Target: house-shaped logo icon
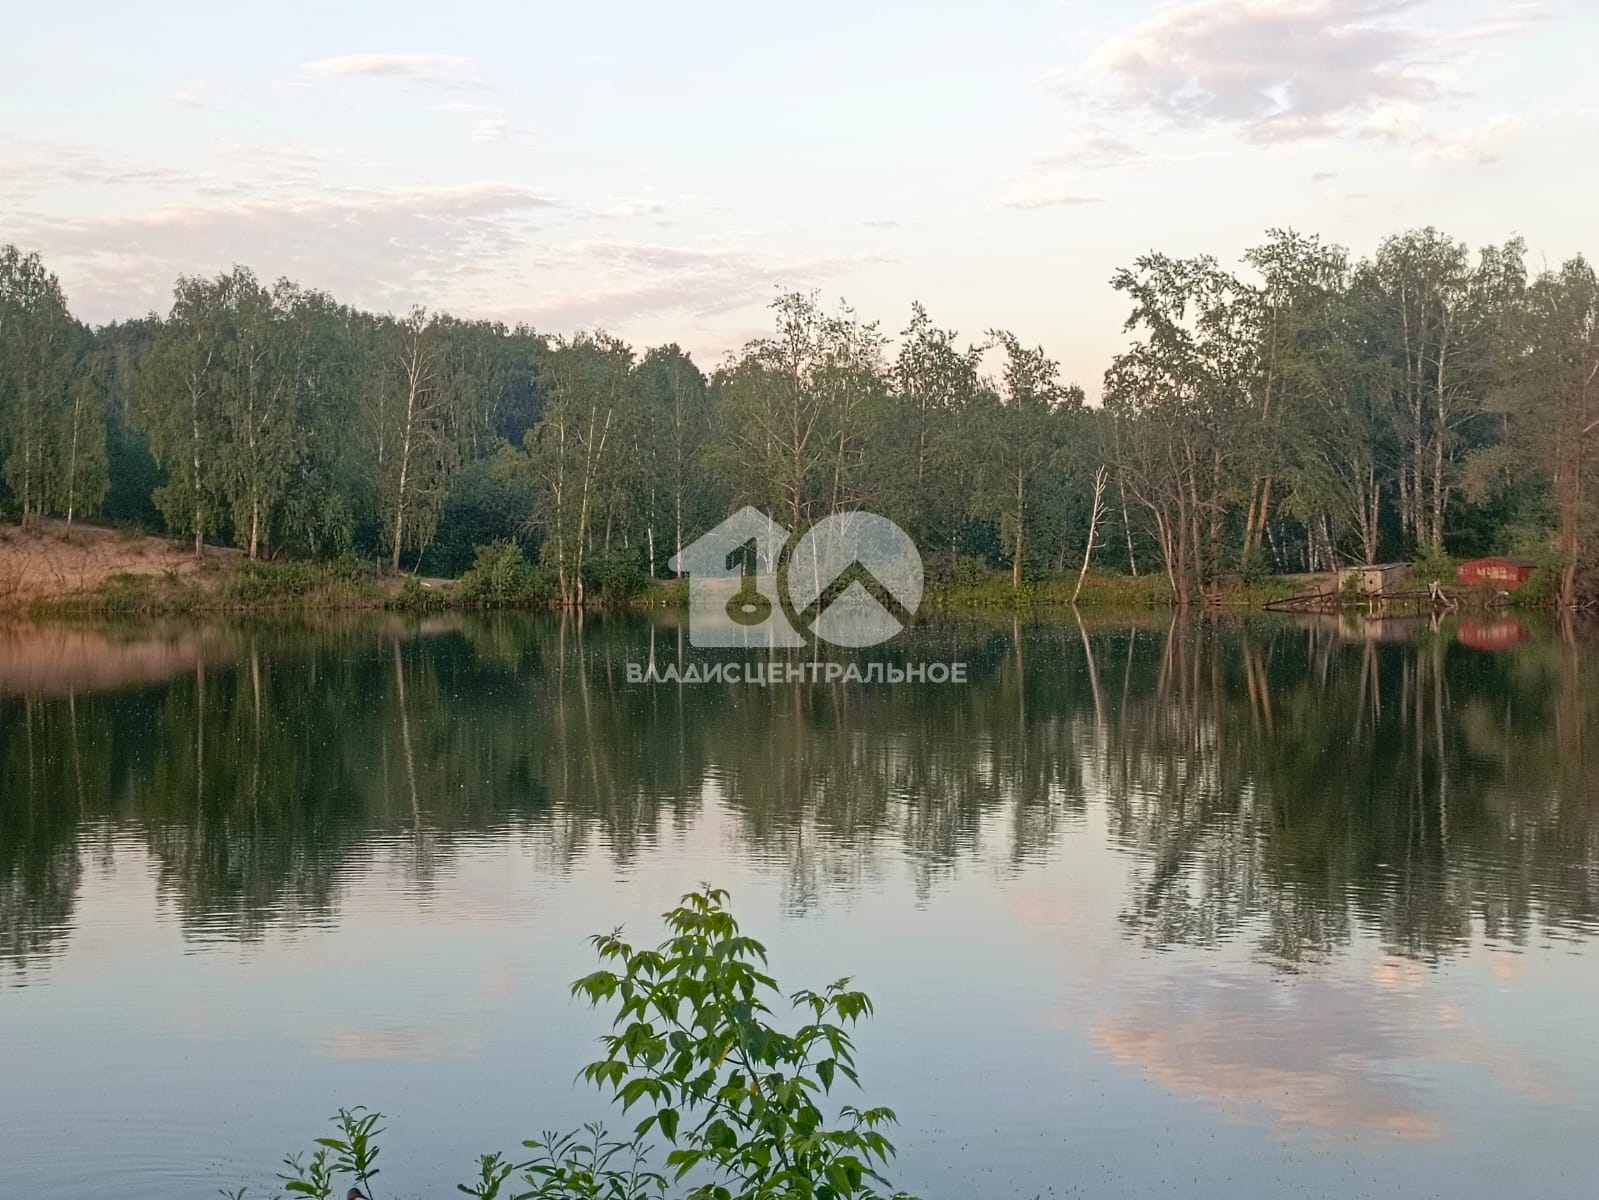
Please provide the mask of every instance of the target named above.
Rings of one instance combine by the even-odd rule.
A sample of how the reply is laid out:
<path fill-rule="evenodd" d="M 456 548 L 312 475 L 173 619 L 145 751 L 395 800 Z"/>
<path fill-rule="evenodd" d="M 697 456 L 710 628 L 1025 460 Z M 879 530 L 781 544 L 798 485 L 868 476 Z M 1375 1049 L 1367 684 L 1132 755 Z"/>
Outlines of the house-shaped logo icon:
<path fill-rule="evenodd" d="M 840 646 L 863 647 L 886 641 L 905 627 L 921 600 L 924 567 L 913 542 L 897 525 L 878 515 L 865 512 L 833 513 L 806 531 L 783 561 L 791 533 L 758 509 L 746 506 L 671 558 L 671 569 L 690 576 L 690 643 L 697 647 L 795 647 L 807 644 L 799 629 Z M 786 588 L 792 607 L 785 608 L 781 588 Z"/>
<path fill-rule="evenodd" d="M 779 559 L 790 535 L 788 530 L 754 507 L 746 506 L 681 550 L 667 563 L 670 569 L 690 576 L 690 643 L 697 647 L 799 647 L 807 643 L 784 616 L 777 578 Z"/>

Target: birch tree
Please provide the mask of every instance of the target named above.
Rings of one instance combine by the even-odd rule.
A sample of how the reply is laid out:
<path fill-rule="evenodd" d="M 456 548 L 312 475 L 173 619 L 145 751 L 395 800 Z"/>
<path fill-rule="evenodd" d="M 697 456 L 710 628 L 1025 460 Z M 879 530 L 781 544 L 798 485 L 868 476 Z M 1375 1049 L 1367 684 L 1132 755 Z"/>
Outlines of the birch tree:
<path fill-rule="evenodd" d="M 224 492 L 221 407 L 221 362 L 226 343 L 226 304 L 220 281 L 181 276 L 174 290 L 174 303 L 138 371 L 136 416 L 166 481 L 155 490 L 155 503 L 171 529 L 185 531 L 192 539 L 195 557 L 203 557 L 205 535 L 212 526 Z"/>
<path fill-rule="evenodd" d="M 986 461 L 975 497 L 980 509 L 996 517 L 1011 560 L 1011 584 L 1019 590 L 1025 569 L 1029 530 L 1036 518 L 1034 502 L 1045 472 L 1058 468 L 1067 437 L 1066 416 L 1083 408 L 1082 389 L 1061 382 L 1058 365 L 1038 347 L 1027 347 L 1008 331 L 992 331 L 990 337 L 1004 355 L 997 387 L 991 391 L 991 401 L 977 410 L 980 432 L 975 447 Z"/>
<path fill-rule="evenodd" d="M 368 424 L 375 440 L 375 484 L 391 571 L 400 572 L 402 552 L 423 548 L 435 529 L 450 472 L 458 457 L 455 416 L 443 336 L 438 321 L 418 306 L 403 319 L 383 318 L 375 329 Z"/>
<path fill-rule="evenodd" d="M 37 524 L 58 486 L 59 461 L 57 433 L 58 415 L 66 405 L 75 354 L 76 332 L 57 278 L 46 270 L 37 253 L 22 254 L 15 246 L 0 246 L 0 453 L 0 474 L 19 503 L 23 525 Z"/>
<path fill-rule="evenodd" d="M 59 415 L 55 437 L 59 468 L 55 476 L 52 498 L 56 511 L 62 513 L 69 528 L 83 512 L 93 513 L 103 501 L 109 489 L 109 473 L 106 410 L 111 367 L 106 355 L 102 352 L 86 356 L 78 365 L 73 377 L 68 398 Z"/>
<path fill-rule="evenodd" d="M 651 466 L 650 476 L 641 488 L 650 572 L 655 575 L 658 561 L 668 556 L 657 547 L 658 529 L 668 535 L 673 554 L 680 553 L 702 518 L 697 502 L 702 492 L 702 463 L 708 447 L 711 412 L 706 380 L 689 356 L 674 343 L 649 350 L 637 368 L 639 400 L 644 419 L 640 422 L 645 442 L 639 457 Z"/>
<path fill-rule="evenodd" d="M 625 417 L 634 388 L 632 350 L 622 342 L 601 332 L 556 341 L 548 357 L 543 378 L 547 394 L 543 417 L 526 439 L 532 466 L 542 491 L 541 510 L 533 519 L 544 527 L 546 560 L 553 559 L 563 604 L 582 605 L 584 590 L 584 567 L 593 550 L 593 531 L 609 475 L 615 469 L 618 429 Z"/>
<path fill-rule="evenodd" d="M 1558 601 L 1564 608 L 1578 605 L 1583 573 L 1599 573 L 1594 539 L 1599 529 L 1599 277 L 1588 260 L 1578 257 L 1543 275 L 1529 288 L 1522 349 L 1492 407 L 1507 420 L 1507 435 L 1503 442 L 1479 455 L 1478 468 L 1500 469 L 1512 477 L 1527 475 L 1543 480 L 1553 501 L 1555 524 L 1553 544 L 1559 563 Z"/>
<path fill-rule="evenodd" d="M 259 558 L 263 540 L 268 537 L 304 450 L 305 425 L 299 404 L 298 381 L 288 314 L 295 290 L 288 282 L 280 283 L 275 293 L 262 286 L 248 269 L 236 268 L 219 282 L 228 326 L 218 363 L 223 489 L 236 538 L 252 560 Z"/>

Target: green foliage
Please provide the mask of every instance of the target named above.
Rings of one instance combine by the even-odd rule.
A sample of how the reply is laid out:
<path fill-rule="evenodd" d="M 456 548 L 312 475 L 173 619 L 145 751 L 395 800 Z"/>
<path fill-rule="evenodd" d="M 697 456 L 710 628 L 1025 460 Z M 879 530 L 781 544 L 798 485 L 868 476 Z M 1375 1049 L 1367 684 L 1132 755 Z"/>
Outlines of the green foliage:
<path fill-rule="evenodd" d="M 585 595 L 597 597 L 604 606 L 619 606 L 632 602 L 644 593 L 651 582 L 642 555 L 633 551 L 619 550 L 592 558 L 584 564 Z"/>
<path fill-rule="evenodd" d="M 708 1177 L 689 1192 L 690 1200 L 744 1200 L 795 1196 L 824 1200 L 876 1196 L 883 1181 L 878 1170 L 894 1153 L 882 1129 L 895 1120 L 892 1110 L 844 1105 L 831 1120 L 820 1106 L 840 1080 L 859 1085 L 848 1027 L 872 1012 L 870 999 L 842 978 L 819 992 L 803 990 L 790 997 L 803 1022 L 790 1031 L 775 1024 L 772 1006 L 782 999 L 776 981 L 765 972 L 765 946 L 743 934 L 726 905 L 726 892 L 706 886 L 664 917 L 671 936 L 654 949 L 635 948 L 616 933 L 593 938 L 602 962 L 613 964 L 574 983 L 572 992 L 595 1003 L 619 1002 L 604 1057 L 585 1068 L 583 1078 L 612 1092 L 626 1111 L 637 1105 L 650 1110 L 635 1130 L 641 1137 L 656 1129 L 672 1147 L 665 1160 L 680 1181 L 696 1171 Z"/>
<path fill-rule="evenodd" d="M 617 1139 L 596 1123 L 571 1133 L 546 1133 L 523 1144 L 531 1156 L 514 1164 L 499 1153 L 479 1156 L 477 1177 L 457 1190 L 482 1200 L 661 1200 L 682 1184 L 684 1200 L 863 1200 L 888 1195 L 880 1172 L 895 1151 L 883 1130 L 896 1120 L 891 1109 L 839 1105 L 831 1118 L 823 1108 L 836 1086 L 860 1086 L 849 1028 L 872 1013 L 872 1001 L 842 978 L 820 991 L 800 990 L 788 998 L 798 1023 L 785 1029 L 774 1016 L 783 999 L 761 943 L 743 934 L 727 906 L 727 892 L 705 885 L 663 916 L 669 937 L 653 949 L 635 948 L 617 931 L 591 938 L 603 967 L 572 984 L 572 995 L 616 1008 L 611 1033 L 600 1039 L 606 1055 L 583 1069 L 582 1078 L 612 1095 L 623 1111 L 646 1110 L 629 1139 Z M 312 1156 L 290 1155 L 280 1176 L 289 1194 L 325 1200 L 351 1181 L 369 1195 L 376 1175 L 381 1114 L 358 1108 L 336 1114 L 337 1136 L 318 1138 Z M 662 1141 L 667 1148 L 663 1173 L 647 1165 Z"/>
<path fill-rule="evenodd" d="M 666 1196 L 669 1186 L 665 1176 L 648 1168 L 648 1150 L 641 1134 L 626 1142 L 609 1138 L 600 1124 L 590 1123 L 578 1132 L 563 1134 L 547 1133 L 523 1145 L 534 1154 L 529 1160 L 512 1169 L 492 1155 L 484 1160 L 486 1172 L 489 1160 L 494 1158 L 494 1174 L 519 1170 L 530 1190 L 516 1193 L 514 1200 L 648 1200 Z M 477 1191 L 458 1184 L 468 1194 L 492 1197 L 498 1192 L 483 1193 L 481 1182 Z"/>
<path fill-rule="evenodd" d="M 41 607 L 43 615 L 85 615 L 90 614 L 156 616 L 183 616 L 200 611 L 207 605 L 204 591 L 192 581 L 167 573 L 160 575 L 120 573 L 109 578 L 97 588 L 58 599 Z"/>
<path fill-rule="evenodd" d="M 415 309 L 402 318 L 357 311 L 285 280 L 268 286 L 245 268 L 177 281 L 167 314 L 90 331 L 78 326 L 38 255 L 0 246 L 0 510 L 32 524 L 49 515 L 131 521 L 192 541 L 227 541 L 262 559 L 386 555 L 391 569 L 446 576 L 471 567 L 476 547 L 513 539 L 552 572 L 562 601 L 619 605 L 647 592 L 675 552 L 747 502 L 798 531 L 827 515 L 864 508 L 891 518 L 916 539 L 932 582 L 970 592 L 995 569 L 1010 572 L 1011 604 L 1046 602 L 1086 550 L 1093 481 L 1104 471 L 1106 505 L 1091 565 L 1167 579 L 1172 602 L 1208 602 L 1221 590 L 1271 589 L 1279 572 L 1325 572 L 1340 562 L 1482 553 L 1511 543 L 1555 546 L 1566 565 L 1553 598 L 1569 607 L 1599 594 L 1599 277 L 1582 257 L 1529 281 L 1520 241 L 1472 248 L 1429 227 L 1391 237 L 1366 261 L 1313 235 L 1274 229 L 1237 264 L 1148 252 L 1112 279 L 1128 304 L 1128 345 L 1105 372 L 1102 407 L 1091 409 L 1043 350 L 996 329 L 969 343 L 917 306 L 895 340 L 850 308 L 792 292 L 773 301 L 772 331 L 731 356 L 709 381 L 676 344 L 637 350 L 598 331 L 558 337 Z"/>
<path fill-rule="evenodd" d="M 216 603 L 222 607 L 261 609 L 282 607 L 314 609 L 329 608 L 374 607 L 380 601 L 376 577 L 370 564 L 351 559 L 341 559 L 329 563 L 295 562 L 269 564 L 244 562 L 223 577 L 217 589 Z"/>
<path fill-rule="evenodd" d="M 84 395 L 70 386 L 79 338 L 57 278 L 48 272 L 37 254 L 24 254 L 12 245 L 0 246 L 0 476 L 18 503 L 24 523 L 38 519 L 67 487 L 62 474 L 73 467 L 62 453 L 61 431 L 73 409 L 82 410 Z"/>
<path fill-rule="evenodd" d="M 558 597 L 558 586 L 550 570 L 529 563 L 518 546 L 508 540 L 476 548 L 474 564 L 463 574 L 457 587 L 456 596 L 463 604 L 486 607 L 532 607 L 549 605 Z"/>
<path fill-rule="evenodd" d="M 334 1120 L 339 1135 L 314 1139 L 318 1148 L 308 1160 L 299 1155 L 286 1156 L 280 1177 L 289 1196 L 305 1196 L 312 1200 L 331 1200 L 340 1181 L 350 1180 L 370 1198 L 372 1181 L 379 1173 L 376 1161 L 380 1152 L 375 1138 L 384 1131 L 377 1125 L 383 1116 L 358 1106 L 352 1110 L 340 1109 Z"/>
<path fill-rule="evenodd" d="M 535 487 L 525 467 L 523 456 L 508 444 L 500 443 L 493 456 L 468 464 L 455 475 L 439 517 L 438 528 L 423 558 L 424 573 L 448 577 L 457 577 L 472 565 L 478 548 L 515 537 L 535 508 Z"/>
<path fill-rule="evenodd" d="M 1413 561 L 1413 574 L 1417 585 L 1424 588 L 1431 582 L 1436 581 L 1445 587 L 1455 584 L 1459 562 L 1447 553 L 1440 550 L 1421 555 Z"/>
<path fill-rule="evenodd" d="M 450 596 L 436 587 L 426 586 L 415 576 L 407 576 L 403 579 L 399 592 L 388 599 L 385 607 L 394 611 L 417 613 L 439 611 L 449 607 Z"/>

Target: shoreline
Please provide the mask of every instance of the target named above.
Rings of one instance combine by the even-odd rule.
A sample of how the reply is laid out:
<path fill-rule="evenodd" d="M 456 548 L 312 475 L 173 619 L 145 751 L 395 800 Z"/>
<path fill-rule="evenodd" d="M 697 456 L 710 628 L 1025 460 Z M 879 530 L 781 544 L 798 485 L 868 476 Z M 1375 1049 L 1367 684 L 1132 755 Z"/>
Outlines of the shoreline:
<path fill-rule="evenodd" d="M 585 611 L 687 607 L 687 590 L 682 579 L 653 579 L 627 597 L 593 595 L 579 606 L 548 599 L 494 600 L 463 592 L 463 580 L 390 575 L 374 562 L 346 558 L 326 561 L 249 561 L 237 549 L 207 546 L 205 558 L 197 560 L 189 549 L 156 536 L 95 526 L 57 524 L 34 531 L 0 527 L 0 615 L 38 619 L 117 616 L 245 615 L 282 612 L 410 612 L 581 609 Z M 1008 572 L 996 571 L 958 581 L 928 584 L 921 609 L 939 612 L 1029 612 L 1072 608 L 1078 587 L 1077 572 L 1028 580 L 1014 589 Z M 1189 610 L 1249 611 L 1328 586 L 1327 576 L 1303 574 L 1221 579 L 1186 606 Z M 1182 611 L 1164 574 L 1132 576 L 1090 570 L 1074 603 L 1080 609 Z M 1541 608 L 1531 588 L 1506 603 L 1499 597 L 1450 585 L 1444 590 L 1462 611 Z M 1360 612 L 1369 607 L 1364 599 L 1351 599 L 1341 611 Z"/>

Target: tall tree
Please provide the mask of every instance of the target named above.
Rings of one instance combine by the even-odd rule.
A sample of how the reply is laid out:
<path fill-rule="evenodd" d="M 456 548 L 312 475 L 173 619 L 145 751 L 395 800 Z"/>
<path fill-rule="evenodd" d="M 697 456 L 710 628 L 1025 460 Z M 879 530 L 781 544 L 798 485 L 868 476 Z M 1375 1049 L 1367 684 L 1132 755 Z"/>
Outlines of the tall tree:
<path fill-rule="evenodd" d="M 1583 574 L 1595 572 L 1595 532 L 1599 527 L 1599 277 L 1590 263 L 1581 256 L 1538 278 L 1528 290 L 1520 353 L 1492 407 L 1506 419 L 1505 440 L 1479 455 L 1478 467 L 1506 468 L 1512 475 L 1529 474 L 1544 480 L 1552 496 L 1555 518 L 1555 547 L 1560 562 L 1559 603 L 1567 608 L 1578 604 Z"/>
<path fill-rule="evenodd" d="M 52 497 L 56 510 L 62 513 L 70 527 L 79 514 L 97 511 L 109 489 L 109 468 L 106 412 L 112 369 L 107 353 L 99 351 L 81 357 L 74 372 L 68 398 L 59 416 L 55 438 L 58 449 L 58 464 Z"/>
<path fill-rule="evenodd" d="M 1149 519 L 1175 597 L 1184 605 L 1219 573 L 1222 529 L 1230 489 L 1236 489 L 1228 461 L 1238 450 L 1234 434 L 1249 406 L 1249 359 L 1239 327 L 1241 286 L 1210 257 L 1183 260 L 1153 253 L 1115 276 L 1113 285 L 1130 296 L 1135 306 L 1124 327 L 1144 335 L 1108 369 L 1105 381 L 1105 403 L 1126 433 L 1119 443 L 1119 475 Z"/>
<path fill-rule="evenodd" d="M 889 412 L 872 449 L 871 473 L 884 482 L 880 491 L 888 514 L 915 539 L 925 557 L 942 551 L 955 559 L 961 527 L 968 514 L 973 463 L 959 431 L 968 423 L 968 413 L 984 391 L 980 375 L 984 347 L 976 345 L 959 346 L 955 332 L 935 326 L 924 307 L 914 303 L 910 323 L 901 331 L 898 351 L 889 369 Z"/>
<path fill-rule="evenodd" d="M 600 332 L 556 341 L 548 356 L 543 380 L 547 398 L 542 419 L 526 438 L 532 466 L 543 490 L 543 523 L 547 556 L 553 558 L 563 603 L 582 604 L 584 589 L 584 566 L 592 551 L 593 532 L 614 464 L 618 429 L 630 409 L 634 384 L 632 351 L 625 343 Z"/>
<path fill-rule="evenodd" d="M 205 537 L 225 493 L 222 446 L 225 434 L 220 405 L 222 360 L 227 336 L 227 307 L 223 281 L 181 276 L 174 289 L 174 302 L 139 370 L 136 415 L 166 479 L 155 493 L 156 505 L 172 530 L 183 530 L 192 536 L 195 557 L 203 557 Z"/>
<path fill-rule="evenodd" d="M 711 412 L 706 380 L 689 356 L 674 343 L 649 350 L 637 368 L 639 400 L 644 419 L 638 423 L 643 442 L 636 452 L 638 461 L 648 465 L 650 474 L 642 489 L 650 573 L 655 574 L 660 560 L 667 557 L 657 547 L 657 529 L 670 532 L 672 553 L 682 552 L 688 531 L 695 529 L 703 515 L 698 510 L 700 468 L 711 430 Z"/>
<path fill-rule="evenodd" d="M 872 483 L 865 469 L 864 445 L 885 391 L 880 364 L 883 340 L 875 324 L 863 323 L 847 307 L 832 315 L 822 310 L 815 296 L 793 293 L 772 302 L 778 328 L 773 336 L 755 341 L 715 377 L 718 424 L 708 465 L 728 487 L 733 502 L 759 504 L 799 531 L 824 514 L 857 506 Z"/>
<path fill-rule="evenodd" d="M 1503 350 L 1495 335 L 1524 288 L 1523 244 L 1516 240 L 1485 249 L 1474 266 L 1466 245 L 1429 228 L 1387 239 L 1366 272 L 1383 309 L 1396 418 L 1405 455 L 1398 474 L 1401 521 L 1414 544 L 1436 554 L 1443 550 L 1447 509 L 1465 426 L 1476 416 L 1495 382 Z"/>
<path fill-rule="evenodd" d="M 450 474 L 459 459 L 458 425 L 459 379 L 446 359 L 445 333 L 439 320 L 417 306 L 402 320 L 386 317 L 377 321 L 370 344 L 368 403 L 368 425 L 374 440 L 376 489 L 391 570 L 399 572 L 403 551 L 423 548 L 434 532 Z"/>
<path fill-rule="evenodd" d="M 1083 409 L 1082 389 L 1059 380 L 1059 366 L 1038 347 L 1027 347 L 1008 331 L 992 331 L 991 336 L 1004 357 L 997 388 L 990 393 L 991 399 L 971 410 L 979 432 L 976 447 L 987 462 L 975 498 L 980 510 L 996 517 L 1010 554 L 1012 588 L 1020 589 L 1026 561 L 1029 528 L 1036 522 L 1035 497 L 1046 474 L 1060 465 L 1061 454 L 1068 442 L 1068 416 Z"/>
<path fill-rule="evenodd" d="M 249 559 L 258 559 L 263 539 L 269 536 L 304 450 L 305 423 L 299 405 L 299 379 L 289 315 L 296 289 L 285 281 L 273 292 L 262 286 L 248 269 L 237 267 L 218 281 L 228 323 L 217 364 L 222 434 L 220 450 L 224 497 L 236 539 L 242 541 Z"/>
<path fill-rule="evenodd" d="M 1243 557 L 1246 563 L 1260 556 L 1278 482 L 1288 469 L 1294 431 L 1305 421 L 1305 408 L 1321 390 L 1333 315 L 1344 293 L 1348 268 L 1346 252 L 1315 237 L 1279 229 L 1268 232 L 1268 241 L 1245 254 L 1245 260 L 1260 276 L 1259 286 L 1244 290 L 1250 381 L 1242 450 L 1252 475 L 1243 536 Z"/>
<path fill-rule="evenodd" d="M 13 245 L 0 246 L 0 437 L 4 455 L 0 473 L 20 504 L 23 524 L 37 522 L 57 488 L 59 467 L 58 415 L 67 403 L 75 355 L 76 331 L 57 277 L 47 271 L 37 253 L 24 254 Z"/>

